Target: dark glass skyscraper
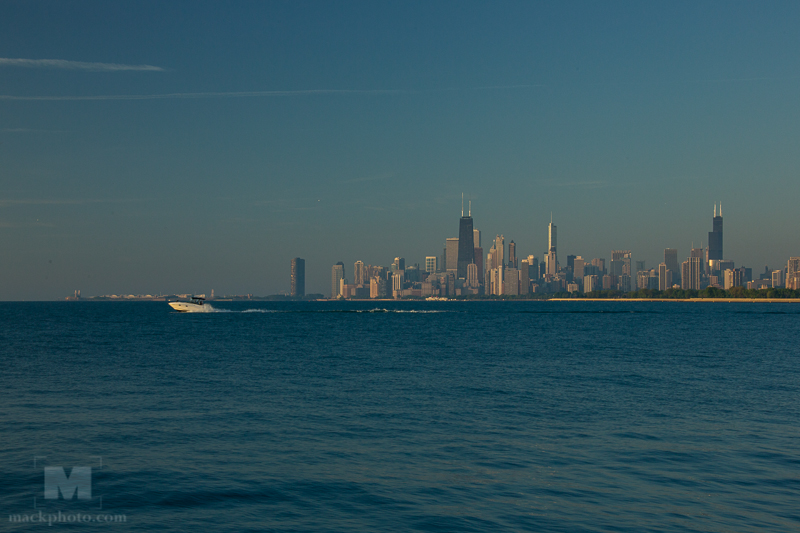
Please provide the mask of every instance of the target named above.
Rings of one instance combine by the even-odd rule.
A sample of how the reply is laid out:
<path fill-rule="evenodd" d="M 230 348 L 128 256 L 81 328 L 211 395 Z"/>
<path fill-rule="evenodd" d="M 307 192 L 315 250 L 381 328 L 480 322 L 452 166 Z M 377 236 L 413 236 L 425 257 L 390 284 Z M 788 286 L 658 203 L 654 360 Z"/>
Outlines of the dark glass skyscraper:
<path fill-rule="evenodd" d="M 291 284 L 290 293 L 292 297 L 301 297 L 305 296 L 305 263 L 304 259 L 298 258 L 294 258 L 291 262 Z"/>
<path fill-rule="evenodd" d="M 463 203 L 462 205 L 462 216 L 460 220 L 457 263 L 457 278 L 466 278 L 467 274 L 467 265 L 474 263 L 474 235 L 473 220 L 471 216 L 471 207 L 468 216 L 463 216 Z"/>
<path fill-rule="evenodd" d="M 717 215 L 717 207 L 715 203 L 712 231 L 708 235 L 708 260 L 723 260 L 723 219 L 721 213 L 721 206 L 720 204 L 719 215 Z"/>

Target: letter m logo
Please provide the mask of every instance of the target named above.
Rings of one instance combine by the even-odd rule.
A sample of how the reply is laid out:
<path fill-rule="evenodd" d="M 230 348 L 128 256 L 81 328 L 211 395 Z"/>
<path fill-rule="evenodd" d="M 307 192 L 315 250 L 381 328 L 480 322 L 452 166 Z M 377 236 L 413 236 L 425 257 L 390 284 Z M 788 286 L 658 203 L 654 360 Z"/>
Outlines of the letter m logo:
<path fill-rule="evenodd" d="M 45 499 L 58 499 L 59 491 L 65 500 L 71 500 L 76 493 L 79 500 L 87 500 L 91 499 L 91 467 L 73 467 L 70 476 L 68 477 L 63 467 L 44 467 L 44 495 Z"/>

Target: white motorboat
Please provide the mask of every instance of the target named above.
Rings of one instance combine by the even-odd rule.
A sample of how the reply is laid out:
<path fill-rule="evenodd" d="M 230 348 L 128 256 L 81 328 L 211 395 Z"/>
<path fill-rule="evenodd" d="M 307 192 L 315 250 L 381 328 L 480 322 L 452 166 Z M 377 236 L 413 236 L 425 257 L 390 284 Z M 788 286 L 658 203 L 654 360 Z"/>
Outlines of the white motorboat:
<path fill-rule="evenodd" d="M 188 300 L 181 300 L 169 302 L 170 307 L 179 312 L 206 312 L 209 310 L 210 306 L 206 304 L 203 297 L 198 296 L 194 296 Z"/>

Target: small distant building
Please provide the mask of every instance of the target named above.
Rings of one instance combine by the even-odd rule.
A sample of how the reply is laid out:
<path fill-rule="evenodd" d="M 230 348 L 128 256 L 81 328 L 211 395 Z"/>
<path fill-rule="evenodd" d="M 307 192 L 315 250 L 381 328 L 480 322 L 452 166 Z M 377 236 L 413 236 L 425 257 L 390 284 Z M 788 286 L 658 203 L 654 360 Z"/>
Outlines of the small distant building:
<path fill-rule="evenodd" d="M 752 280 L 747 282 L 747 288 L 751 290 L 757 290 L 766 289 L 771 287 L 772 279 L 759 279 L 757 280 Z"/>
<path fill-rule="evenodd" d="M 432 274 L 439 271 L 438 264 L 438 258 L 435 256 L 426 256 L 425 262 L 427 272 Z"/>
<path fill-rule="evenodd" d="M 578 292 L 579 288 L 578 284 L 573 282 L 567 284 L 567 290 L 569 293 L 573 293 Z"/>

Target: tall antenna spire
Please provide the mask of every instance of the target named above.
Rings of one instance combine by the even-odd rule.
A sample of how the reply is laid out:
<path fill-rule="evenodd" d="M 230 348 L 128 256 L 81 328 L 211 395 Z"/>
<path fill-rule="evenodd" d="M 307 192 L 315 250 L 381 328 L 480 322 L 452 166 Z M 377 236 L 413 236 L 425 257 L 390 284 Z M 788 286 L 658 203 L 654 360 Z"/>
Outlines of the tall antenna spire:
<path fill-rule="evenodd" d="M 715 202 L 714 209 L 714 216 L 716 219 L 717 213 L 717 205 Z"/>
<path fill-rule="evenodd" d="M 722 217 L 722 214 L 721 203 L 720 201 L 719 216 Z"/>
<path fill-rule="evenodd" d="M 469 207 L 468 216 L 471 217 L 471 199 L 469 202 Z"/>
<path fill-rule="evenodd" d="M 464 195 L 462 191 L 462 198 L 461 213 L 461 217 L 465 216 L 464 215 Z"/>
<path fill-rule="evenodd" d="M 553 221 L 553 215 L 551 211 L 551 225 Z"/>

